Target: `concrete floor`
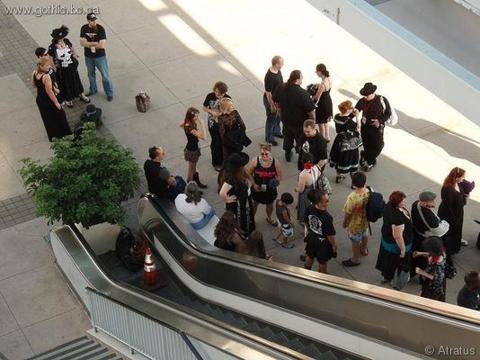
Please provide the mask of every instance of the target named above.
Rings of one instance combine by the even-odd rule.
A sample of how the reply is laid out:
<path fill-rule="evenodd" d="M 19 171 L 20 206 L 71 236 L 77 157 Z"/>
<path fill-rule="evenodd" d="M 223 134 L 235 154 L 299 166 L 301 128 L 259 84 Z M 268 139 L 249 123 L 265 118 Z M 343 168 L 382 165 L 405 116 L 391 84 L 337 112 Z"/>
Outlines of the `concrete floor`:
<path fill-rule="evenodd" d="M 439 194 L 441 181 L 453 166 L 465 167 L 468 179 L 478 179 L 480 175 L 480 130 L 477 126 L 331 22 L 304 1 L 263 1 L 245 0 L 241 2 L 167 0 L 73 0 L 74 5 L 81 7 L 99 6 L 99 23 L 105 26 L 108 38 L 107 54 L 116 95 L 112 103 L 107 102 L 101 90 L 92 100 L 104 110 L 104 125 L 122 145 L 132 148 L 139 163 L 144 163 L 148 146 L 160 145 L 168 149 L 166 164 L 173 172 L 183 175 L 187 169 L 183 159 L 184 135 L 177 125 L 189 105 L 199 107 L 215 81 L 226 80 L 237 108 L 244 119 L 253 142 L 248 151 L 254 157 L 263 138 L 264 112 L 262 101 L 262 81 L 271 56 L 282 54 L 286 61 L 284 76 L 297 67 L 303 71 L 306 84 L 317 81 L 313 68 L 321 61 L 329 66 L 333 81 L 332 97 L 335 104 L 347 99 L 355 101 L 364 82 L 373 81 L 396 108 L 400 117 L 399 126 L 386 129 L 386 146 L 377 168 L 368 175 L 369 183 L 386 196 L 396 188 L 407 193 L 410 205 L 422 190 L 430 189 Z M 0 351 L 15 360 L 35 354 L 82 334 L 90 324 L 55 267 L 51 252 L 41 238 L 49 231 L 41 218 L 33 222 L 0 231 L 0 243 L 7 256 L 0 258 Z M 23 192 L 21 183 L 15 172 L 19 167 L 18 160 L 29 155 L 36 159 L 48 159 L 51 151 L 31 94 L 17 75 L 0 80 L 0 118 L 4 122 L 0 139 L 0 165 L 9 170 L 0 180 L 0 197 L 7 198 Z M 340 227 L 343 203 L 350 190 L 347 184 L 335 185 L 330 210 L 337 224 L 339 257 L 328 264 L 331 274 L 376 284 L 380 282 L 380 274 L 374 268 L 379 245 L 379 223 L 375 224 L 369 255 L 360 267 L 344 269 L 340 262 L 350 255 L 350 245 L 345 233 Z M 480 191 L 475 190 L 466 208 L 464 238 L 472 243 L 455 258 L 459 271 L 458 276 L 447 284 L 447 300 L 453 303 L 465 271 L 479 268 L 479 254 L 473 244 L 479 229 L 471 220 L 479 215 Z M 80 26 L 85 23 L 84 16 L 55 15 L 51 16 L 16 16 L 23 27 L 41 45 L 49 44 L 51 28 L 64 24 L 70 27 L 72 41 L 76 44 Z M 275 260 L 299 266 L 298 256 L 304 248 L 298 227 L 296 248 L 287 251 L 270 241 L 273 228 L 264 221 L 263 211 L 260 207 L 257 223 Z M 221 212 L 223 205 L 215 192 L 216 174 L 211 167 L 208 141 L 203 143 L 199 171 L 209 185 L 205 198 Z M 152 98 L 152 107 L 145 115 L 135 110 L 134 94 L 145 89 Z M 285 165 L 285 176 L 279 191 L 292 191 L 296 181 L 296 169 L 293 163 Z M 5 5 L 39 5 L 33 0 L 6 0 Z M 84 84 L 88 84 L 82 58 L 79 69 Z M 419 294 L 419 286 L 411 283 L 406 291 Z M 277 147 L 273 153 L 283 161 L 281 148 Z M 345 56 L 344 48 L 355 52 L 356 56 Z M 329 168 L 327 175 L 333 183 L 334 172 Z M 25 253 L 19 244 L 26 244 L 29 250 Z M 19 257 L 26 260 L 17 265 Z"/>

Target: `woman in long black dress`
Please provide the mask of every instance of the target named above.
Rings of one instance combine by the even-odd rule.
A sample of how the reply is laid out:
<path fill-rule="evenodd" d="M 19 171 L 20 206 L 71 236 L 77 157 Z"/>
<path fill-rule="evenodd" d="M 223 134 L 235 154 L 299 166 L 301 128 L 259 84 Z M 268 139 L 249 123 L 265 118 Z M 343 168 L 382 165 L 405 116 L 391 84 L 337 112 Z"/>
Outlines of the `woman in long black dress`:
<path fill-rule="evenodd" d="M 36 100 L 50 143 L 55 138 L 60 138 L 72 133 L 70 128 L 66 119 L 66 115 L 55 95 L 51 78 L 48 74 L 50 63 L 49 59 L 45 57 L 42 57 L 37 64 L 37 68 L 32 75 L 32 83 L 37 89 L 37 95 Z"/>
<path fill-rule="evenodd" d="M 317 106 L 316 111 L 316 121 L 319 125 L 319 129 L 322 136 L 329 142 L 330 142 L 328 123 L 331 119 L 333 115 L 333 107 L 332 100 L 330 95 L 331 85 L 330 75 L 329 72 L 324 64 L 318 64 L 316 67 L 316 73 L 322 80 L 318 86 L 315 95 L 313 95 L 313 99 Z"/>
<path fill-rule="evenodd" d="M 226 204 L 226 210 L 234 213 L 242 231 L 248 236 L 255 229 L 254 216 L 255 214 L 253 200 L 251 194 L 251 188 L 253 181 L 245 171 L 244 167 L 249 161 L 248 155 L 244 153 L 234 153 L 229 156 L 224 163 L 224 179 L 219 194 Z"/>
<path fill-rule="evenodd" d="M 405 200 L 406 196 L 403 192 L 395 191 L 390 195 L 389 200 L 385 206 L 383 217 L 383 224 L 381 230 L 382 234 L 380 248 L 376 264 L 376 268 L 381 271 L 383 278 L 383 282 L 390 282 L 394 277 L 395 272 L 401 264 L 406 262 L 406 267 L 410 267 L 411 257 L 411 252 L 413 240 L 413 227 L 411 221 L 411 217 L 406 207 Z"/>
<path fill-rule="evenodd" d="M 89 103 L 90 99 L 84 95 L 84 89 L 78 73 L 79 56 L 76 52 L 71 42 L 66 37 L 68 34 L 68 28 L 64 26 L 53 30 L 51 35 L 53 39 L 49 49 L 49 54 L 53 59 L 57 68 L 57 79 L 63 99 L 68 107 L 73 107 L 73 100 L 78 97 L 85 103 Z"/>
<path fill-rule="evenodd" d="M 340 113 L 335 115 L 334 121 L 337 134 L 331 148 L 329 161 L 331 167 L 335 168 L 337 174 L 336 179 L 336 183 L 339 183 L 344 180 L 346 174 L 350 173 L 350 176 L 357 171 L 359 166 L 359 148 L 342 151 L 342 142 L 347 139 L 354 137 L 360 138 L 360 134 L 358 130 L 359 125 L 356 116 L 358 112 L 353 106 L 352 102 L 347 100 L 343 102 L 338 106 Z"/>
<path fill-rule="evenodd" d="M 457 167 L 454 167 L 444 181 L 441 191 L 441 203 L 439 207 L 438 214 L 441 220 L 447 221 L 450 225 L 449 230 L 443 237 L 444 245 L 445 246 L 447 255 L 446 260 L 446 276 L 450 278 L 454 277 L 456 273 L 456 269 L 453 265 L 452 255 L 458 253 L 462 244 L 462 236 L 464 212 L 464 208 L 466 196 L 458 185 L 465 179 L 465 170 Z"/>

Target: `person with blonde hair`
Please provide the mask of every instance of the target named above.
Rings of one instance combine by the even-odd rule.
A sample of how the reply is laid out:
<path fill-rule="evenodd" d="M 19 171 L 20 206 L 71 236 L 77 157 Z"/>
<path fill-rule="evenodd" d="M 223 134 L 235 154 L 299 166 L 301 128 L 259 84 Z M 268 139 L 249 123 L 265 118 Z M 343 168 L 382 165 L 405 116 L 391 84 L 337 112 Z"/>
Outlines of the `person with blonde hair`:
<path fill-rule="evenodd" d="M 50 69 L 51 60 L 47 57 L 41 57 L 38 62 L 36 68 L 32 74 L 32 81 L 33 85 L 37 90 L 36 102 L 40 113 L 50 142 L 55 138 L 61 138 L 64 136 L 72 134 L 71 130 L 67 121 L 65 112 L 62 108 L 56 96 L 53 85 L 52 79 L 48 73 Z"/>
<path fill-rule="evenodd" d="M 233 102 L 230 98 L 223 97 L 219 102 L 219 111 L 220 115 L 218 117 L 219 132 L 222 145 L 223 160 L 227 159 L 231 154 L 240 152 L 243 150 L 246 127 L 239 113 L 235 108 Z"/>
<path fill-rule="evenodd" d="M 278 144 L 274 137 L 283 137 L 280 127 L 280 115 L 276 104 L 273 99 L 273 94 L 277 88 L 283 86 L 283 77 L 280 69 L 284 66 L 284 61 L 282 57 L 277 55 L 272 58 L 270 66 L 264 78 L 264 88 L 263 103 L 265 107 L 266 114 L 265 133 L 265 141 L 272 144 L 273 146 L 277 146 Z"/>

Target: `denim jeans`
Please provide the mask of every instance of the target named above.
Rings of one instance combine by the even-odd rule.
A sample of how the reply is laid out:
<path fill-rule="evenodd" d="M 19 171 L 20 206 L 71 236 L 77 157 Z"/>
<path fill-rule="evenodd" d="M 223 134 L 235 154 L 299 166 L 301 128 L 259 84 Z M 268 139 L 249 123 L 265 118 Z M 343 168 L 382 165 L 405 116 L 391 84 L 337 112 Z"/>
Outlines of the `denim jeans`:
<path fill-rule="evenodd" d="M 265 107 L 266 113 L 267 119 L 266 117 L 265 132 L 265 141 L 270 142 L 274 140 L 274 136 L 282 135 L 280 128 L 280 117 L 278 113 L 271 113 L 271 109 L 267 99 L 265 95 L 263 97 L 263 102 Z"/>
<path fill-rule="evenodd" d="M 103 87 L 104 91 L 107 96 L 113 96 L 113 89 L 111 80 L 106 56 L 102 56 L 100 57 L 85 57 L 86 66 L 87 68 L 90 85 L 89 92 L 93 94 L 97 93 L 96 74 L 96 67 L 100 71 L 102 78 Z"/>

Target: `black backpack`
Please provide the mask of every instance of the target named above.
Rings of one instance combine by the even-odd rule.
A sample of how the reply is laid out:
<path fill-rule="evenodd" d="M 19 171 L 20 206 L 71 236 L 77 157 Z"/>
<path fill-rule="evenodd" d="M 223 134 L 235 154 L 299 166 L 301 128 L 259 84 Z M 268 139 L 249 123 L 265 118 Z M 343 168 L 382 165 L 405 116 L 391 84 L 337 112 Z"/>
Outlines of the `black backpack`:
<path fill-rule="evenodd" d="M 368 199 L 366 206 L 366 217 L 369 222 L 375 222 L 382 217 L 384 212 L 385 202 L 382 194 L 374 191 L 371 187 L 367 187 L 370 193 Z"/>
<path fill-rule="evenodd" d="M 127 270 L 132 272 L 136 272 L 142 269 L 144 262 L 145 251 L 147 246 L 146 240 L 141 236 L 135 237 L 131 230 L 127 227 L 121 228 L 121 230 L 117 238 L 116 245 L 116 252 L 118 257 Z"/>

